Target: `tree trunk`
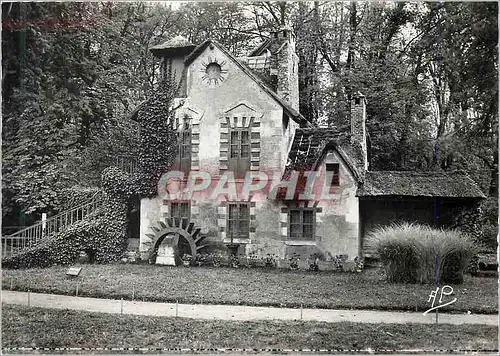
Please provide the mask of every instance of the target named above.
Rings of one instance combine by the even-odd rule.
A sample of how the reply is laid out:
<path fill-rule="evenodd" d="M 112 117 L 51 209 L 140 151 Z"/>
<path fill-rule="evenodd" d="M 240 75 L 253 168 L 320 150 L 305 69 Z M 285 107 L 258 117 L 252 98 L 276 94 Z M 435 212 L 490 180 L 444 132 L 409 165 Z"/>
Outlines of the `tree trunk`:
<path fill-rule="evenodd" d="M 491 178 L 489 190 L 489 196 L 499 197 L 498 196 L 499 193 L 498 188 L 498 181 L 499 177 L 498 170 L 498 159 L 499 154 L 498 149 L 494 149 L 494 160 L 491 171 Z"/>
<path fill-rule="evenodd" d="M 353 67 L 354 56 L 355 42 L 356 29 L 357 29 L 356 13 L 357 11 L 356 2 L 352 1 L 350 5 L 350 15 L 349 20 L 350 30 L 350 34 L 348 50 L 347 63 L 347 68 L 350 69 Z"/>
<path fill-rule="evenodd" d="M 350 75 L 355 64 L 354 63 L 355 39 L 357 27 L 356 14 L 357 16 L 357 9 L 356 2 L 352 1 L 350 5 L 349 28 L 349 40 L 347 60 L 347 69 Z M 349 74 L 349 79 L 346 85 L 346 91 L 349 101 L 352 94 L 351 80 Z"/>

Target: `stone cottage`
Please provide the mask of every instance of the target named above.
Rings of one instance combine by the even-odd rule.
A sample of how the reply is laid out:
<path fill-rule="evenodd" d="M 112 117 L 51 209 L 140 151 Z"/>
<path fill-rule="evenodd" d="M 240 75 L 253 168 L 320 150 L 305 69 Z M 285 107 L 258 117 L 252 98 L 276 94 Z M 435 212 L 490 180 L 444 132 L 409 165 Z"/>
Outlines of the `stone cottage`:
<path fill-rule="evenodd" d="M 157 263 L 174 264 L 179 253 L 197 254 L 210 242 L 229 246 L 234 253 L 249 255 L 253 253 L 262 256 L 273 254 L 285 259 L 297 253 L 304 259 L 315 255 L 327 260 L 341 254 L 351 261 L 370 252 L 364 245 L 364 236 L 372 227 L 401 219 L 447 226 L 449 206 L 474 206 L 484 195 L 469 177 L 440 173 L 392 172 L 373 172 L 369 169 L 367 141 L 365 99 L 360 93 L 351 100 L 351 127 L 348 131 L 315 127 L 299 113 L 298 58 L 295 52 L 295 39 L 291 30 L 283 27 L 245 57 L 236 58 L 217 42 L 208 40 L 196 46 L 180 36 L 150 49 L 162 62 L 163 72 L 173 75 L 181 90 L 176 102 L 175 118 L 179 137 L 179 157 L 174 169 L 186 175 L 176 181 L 176 192 L 199 183 L 196 179 L 211 177 L 205 188 L 220 187 L 225 194 L 211 195 L 199 191 L 189 197 L 158 194 L 154 199 L 145 198 L 140 201 L 140 224 L 139 249 L 146 254 L 152 252 Z M 263 179 L 260 191 L 248 189 L 256 177 Z M 233 194 L 224 187 L 232 184 L 239 193 L 246 190 L 248 194 Z M 169 191 L 168 182 L 164 181 L 158 185 Z"/>

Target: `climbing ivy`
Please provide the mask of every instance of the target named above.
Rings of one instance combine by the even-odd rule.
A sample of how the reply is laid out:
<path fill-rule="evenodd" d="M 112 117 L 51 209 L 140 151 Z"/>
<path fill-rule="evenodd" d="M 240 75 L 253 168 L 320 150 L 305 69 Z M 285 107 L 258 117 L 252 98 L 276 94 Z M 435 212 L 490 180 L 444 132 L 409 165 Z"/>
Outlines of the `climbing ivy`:
<path fill-rule="evenodd" d="M 154 197 L 157 193 L 157 184 L 162 174 L 170 169 L 176 156 L 177 150 L 177 136 L 174 127 L 174 112 L 173 101 L 178 90 L 168 75 L 159 85 L 158 89 L 153 95 L 138 111 L 138 117 L 141 133 L 139 154 L 138 171 L 131 177 L 127 193 L 130 196 L 136 194 L 142 197 Z"/>
<path fill-rule="evenodd" d="M 60 212 L 82 205 L 90 201 L 94 196 L 100 192 L 99 187 L 86 187 L 77 185 L 72 187 L 63 189 L 57 192 L 57 211 Z"/>
<path fill-rule="evenodd" d="M 3 260 L 2 265 L 6 268 L 18 268 L 47 267 L 53 265 L 63 265 L 72 264 L 79 256 L 81 252 L 87 253 L 90 262 L 101 263 L 116 261 L 122 257 L 127 245 L 127 237 L 126 233 L 127 219 L 126 190 L 128 181 L 126 175 L 119 168 L 112 167 L 105 170 L 102 175 L 102 185 L 105 195 L 103 206 L 82 220 L 71 225 L 62 231 L 50 237 L 33 247 L 26 249 Z"/>
<path fill-rule="evenodd" d="M 127 225 L 127 202 L 132 196 L 151 197 L 157 195 L 157 184 L 162 174 L 170 169 L 176 156 L 177 150 L 177 137 L 174 127 L 174 111 L 173 102 L 178 89 L 173 85 L 172 76 L 166 76 L 153 95 L 138 111 L 138 120 L 140 124 L 141 135 L 138 165 L 138 171 L 130 175 L 115 167 L 106 168 L 102 174 L 102 188 L 105 195 L 105 200 L 103 206 L 92 214 L 39 244 L 3 260 L 3 266 L 7 268 L 17 268 L 44 267 L 56 264 L 71 264 L 76 260 L 81 252 L 85 252 L 89 257 L 90 262 L 102 263 L 119 260 L 123 255 L 126 249 L 127 241 L 126 229 Z"/>

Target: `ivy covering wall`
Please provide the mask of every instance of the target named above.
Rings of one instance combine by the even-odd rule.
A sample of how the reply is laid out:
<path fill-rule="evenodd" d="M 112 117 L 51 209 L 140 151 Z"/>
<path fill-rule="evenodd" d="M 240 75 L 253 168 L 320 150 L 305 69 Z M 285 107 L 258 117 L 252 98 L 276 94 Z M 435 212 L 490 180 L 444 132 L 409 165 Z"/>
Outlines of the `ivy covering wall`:
<path fill-rule="evenodd" d="M 168 77 L 159 84 L 158 89 L 146 103 L 139 109 L 137 117 L 140 125 L 140 143 L 138 169 L 136 173 L 132 176 L 126 193 L 130 196 L 138 194 L 141 197 L 154 197 L 157 193 L 157 184 L 162 174 L 169 170 L 172 165 L 177 153 L 177 137 L 175 129 L 173 100 L 177 92 L 177 88 Z"/>
<path fill-rule="evenodd" d="M 3 260 L 2 264 L 4 268 L 18 268 L 47 267 L 53 265 L 64 265 L 73 263 L 79 256 L 81 252 L 85 252 L 89 257 L 90 262 L 105 263 L 119 260 L 125 251 L 127 243 L 126 228 L 126 198 L 124 194 L 127 180 L 122 171 L 113 167 L 105 170 L 102 175 L 102 184 L 104 192 L 104 201 L 102 207 L 87 216 L 82 220 L 71 225 L 64 230 L 50 237 L 33 247 L 26 249 Z"/>
<path fill-rule="evenodd" d="M 173 128 L 175 124 L 172 119 L 174 110 L 172 103 L 177 89 L 172 85 L 170 80 L 166 79 L 160 83 L 158 89 L 151 98 L 138 110 L 138 118 L 141 129 L 141 145 L 139 154 L 138 171 L 130 175 L 115 167 L 108 168 L 103 171 L 101 184 L 104 195 L 104 202 L 101 208 L 60 232 L 31 248 L 26 249 L 19 253 L 3 259 L 2 263 L 4 268 L 18 268 L 45 267 L 57 264 L 72 264 L 83 251 L 89 256 L 89 262 L 104 263 L 120 260 L 127 248 L 127 202 L 132 196 L 151 197 L 157 195 L 157 187 L 160 176 L 170 168 L 176 155 L 177 149 L 177 137 Z"/>

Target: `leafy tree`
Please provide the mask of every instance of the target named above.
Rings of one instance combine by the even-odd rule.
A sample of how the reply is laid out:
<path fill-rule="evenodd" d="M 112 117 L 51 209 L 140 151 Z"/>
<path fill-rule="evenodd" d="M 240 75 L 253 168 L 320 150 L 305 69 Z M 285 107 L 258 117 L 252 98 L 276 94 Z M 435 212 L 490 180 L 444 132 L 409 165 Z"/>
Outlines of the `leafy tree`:
<path fill-rule="evenodd" d="M 124 152 L 140 156 L 141 146 L 137 124 L 128 119 L 131 112 L 147 98 L 152 97 L 161 80 L 160 62 L 149 53 L 150 47 L 181 33 L 197 45 L 209 37 L 217 40 L 238 56 L 244 55 L 268 35 L 268 31 L 288 24 L 295 30 L 299 63 L 300 111 L 312 121 L 332 127 L 346 127 L 349 123 L 350 94 L 359 91 L 367 96 L 368 126 L 372 147 L 372 169 L 464 169 L 492 196 L 498 195 L 498 164 L 497 3 L 471 3 L 267 2 L 244 3 L 189 3 L 175 10 L 165 4 L 127 3 L 2 3 L 3 36 L 2 41 L 3 179 L 4 217 L 15 219 L 20 208 L 27 213 L 55 211 L 58 204 L 57 192 L 76 184 L 92 186 L 98 184 L 101 170 Z"/>
<path fill-rule="evenodd" d="M 148 46 L 169 29 L 168 16 L 172 11 L 166 7 L 147 7 L 143 4 L 81 3 L 3 3 L 3 87 L 3 180 L 4 205 L 13 209 L 4 209 L 2 214 L 18 214 L 12 210 L 23 209 L 27 213 L 56 210 L 58 205 L 56 191 L 77 184 L 98 184 L 100 172 L 118 152 L 135 152 L 138 144 L 136 125 L 126 120 L 127 114 L 148 96 L 157 80 L 154 75 L 157 66 L 148 52 Z"/>

